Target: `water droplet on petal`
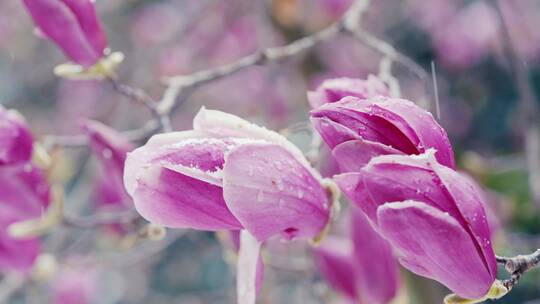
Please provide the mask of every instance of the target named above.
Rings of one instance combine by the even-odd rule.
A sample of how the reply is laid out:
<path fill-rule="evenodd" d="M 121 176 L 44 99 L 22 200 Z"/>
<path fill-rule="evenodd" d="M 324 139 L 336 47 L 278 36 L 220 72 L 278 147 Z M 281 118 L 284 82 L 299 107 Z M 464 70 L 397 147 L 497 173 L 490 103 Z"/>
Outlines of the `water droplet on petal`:
<path fill-rule="evenodd" d="M 297 195 L 298 193 L 298 199 L 302 199 L 304 196 L 304 192 L 300 189 L 299 188 Z"/>
<path fill-rule="evenodd" d="M 262 202 L 264 198 L 264 194 L 262 190 L 259 190 L 257 197 L 257 201 L 260 202 Z"/>

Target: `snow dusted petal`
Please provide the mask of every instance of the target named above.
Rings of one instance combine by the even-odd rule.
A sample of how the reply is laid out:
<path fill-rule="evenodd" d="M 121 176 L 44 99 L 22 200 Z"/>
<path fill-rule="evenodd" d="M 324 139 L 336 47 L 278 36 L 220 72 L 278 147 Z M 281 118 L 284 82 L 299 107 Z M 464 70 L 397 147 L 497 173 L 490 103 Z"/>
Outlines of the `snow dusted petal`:
<path fill-rule="evenodd" d="M 36 25 L 46 36 L 57 44 L 63 51 L 68 58 L 77 63 L 87 67 L 96 63 L 103 55 L 103 50 L 98 37 L 103 33 L 93 33 L 91 37 L 87 36 L 87 32 L 100 31 L 95 25 L 99 21 L 93 20 L 89 23 L 91 15 L 95 17 L 94 7 L 90 0 L 82 0 L 77 4 L 72 0 L 67 2 L 59 0 L 23 0 L 24 4 L 31 15 Z M 81 9 L 89 11 L 84 13 Z M 79 20 L 78 17 L 85 17 Z M 85 2 L 84 6 L 81 2 Z"/>
<path fill-rule="evenodd" d="M 313 238 L 319 235 L 325 227 L 329 219 L 330 203 L 325 189 L 318 178 L 292 155 L 289 150 L 278 144 L 245 144 L 232 149 L 226 157 L 223 173 L 223 188 L 225 200 L 230 210 L 245 228 L 260 241 L 279 233 L 283 234 L 285 238 L 302 237 Z"/>
<path fill-rule="evenodd" d="M 353 250 L 357 282 L 358 296 L 361 303 L 384 304 L 390 303 L 393 298 L 397 295 L 400 285 L 399 272 L 399 268 L 389 243 L 380 236 L 374 229 L 369 222 L 367 218 L 357 207 L 351 206 L 351 232 L 353 243 Z"/>
<path fill-rule="evenodd" d="M 384 99 L 380 102 L 378 102 L 374 108 L 374 113 L 383 116 L 387 115 L 388 119 L 390 120 L 389 112 L 394 113 L 397 117 L 392 119 L 392 123 L 403 130 L 408 126 L 413 130 L 415 135 L 418 139 L 417 147 L 420 153 L 424 152 L 433 147 L 436 151 L 435 155 L 439 163 L 454 169 L 455 167 L 454 153 L 446 132 L 436 121 L 430 112 L 426 111 L 410 101 L 402 99 Z M 412 134 L 408 137 L 413 138 Z"/>
<path fill-rule="evenodd" d="M 474 185 L 470 183 L 468 178 L 453 170 L 438 163 L 433 155 L 434 151 L 430 150 L 424 154 L 417 156 L 391 155 L 374 158 L 363 170 L 363 185 L 368 189 L 370 204 L 356 200 L 362 209 L 364 203 L 369 206 L 385 204 L 385 202 L 411 200 L 421 201 L 451 215 L 465 230 L 469 232 L 477 244 L 486 262 L 486 267 L 488 267 L 494 278 L 497 272 L 496 263 L 490 240 L 491 236 L 484 207 L 485 203 L 482 196 Z"/>
<path fill-rule="evenodd" d="M 223 199 L 223 192 L 221 186 L 221 170 L 223 166 L 225 152 L 246 140 L 199 138 L 186 138 L 193 132 L 185 132 L 166 137 L 161 136 L 155 140 L 151 139 L 148 144 L 128 154 L 124 180 L 127 189 L 134 201 L 137 211 L 149 221 L 168 227 L 182 227 L 206 230 L 241 229 L 242 227 L 228 209 Z M 169 144 L 164 144 L 172 141 L 173 137 L 182 140 Z M 156 143 L 165 143 L 160 146 Z"/>
<path fill-rule="evenodd" d="M 375 96 L 390 96 L 388 88 L 379 78 L 373 75 L 369 75 L 367 80 L 350 78 L 338 78 L 325 80 L 316 90 L 308 92 L 308 100 L 312 108 L 317 108 L 327 103 L 336 102 L 347 96 L 351 96 L 363 99 Z"/>
<path fill-rule="evenodd" d="M 353 300 L 357 298 L 357 293 L 356 286 L 357 280 L 353 268 L 354 262 L 352 254 L 353 248 L 349 239 L 330 236 L 326 236 L 318 246 L 313 249 L 314 258 L 318 269 L 321 274 L 329 283 L 332 287 L 350 299 Z"/>
<path fill-rule="evenodd" d="M 231 114 L 215 110 L 208 110 L 203 106 L 194 118 L 193 125 L 193 129 L 198 132 L 201 132 L 207 136 L 212 137 L 230 137 L 247 138 L 257 140 L 262 140 L 280 145 L 287 150 L 302 164 L 311 171 L 312 175 L 319 176 L 319 173 L 312 169 L 310 165 L 303 155 L 302 151 L 283 136 L 276 132 L 257 125 Z"/>
<path fill-rule="evenodd" d="M 418 269 L 422 269 L 419 274 L 437 280 L 459 295 L 466 298 L 480 298 L 486 294 L 494 280 L 485 266 L 483 259 L 479 256 L 474 243 L 470 236 L 453 217 L 427 204 L 415 201 L 403 201 L 405 202 L 388 203 L 381 206 L 377 213 L 380 231 L 396 250 L 397 254 L 402 258 L 402 265 L 414 272 Z"/>
<path fill-rule="evenodd" d="M 19 164 L 24 163 L 30 160 L 32 153 L 33 143 L 33 139 L 22 117 L 15 111 L 4 109 L 0 104 L 0 166 L 4 165 Z"/>
<path fill-rule="evenodd" d="M 454 200 L 457 206 L 471 230 L 478 245 L 481 249 L 493 279 L 496 279 L 497 269 L 497 265 L 491 241 L 491 233 L 485 208 L 487 204 L 484 197 L 477 186 L 471 182 L 470 178 L 437 163 L 432 163 L 432 167 Z"/>
<path fill-rule="evenodd" d="M 366 141 L 361 139 L 356 140 L 352 140 L 344 142 L 338 145 L 332 150 L 332 154 L 339 165 L 341 172 L 351 172 L 360 171 L 364 165 L 368 163 L 374 156 L 393 154 L 403 154 L 402 152 L 391 147 L 375 142 Z"/>
<path fill-rule="evenodd" d="M 260 267 L 260 251 L 262 243 L 259 241 L 246 230 L 242 230 L 240 233 L 240 246 L 237 265 L 237 290 L 238 304 L 255 304 L 257 289 L 262 283 L 262 275 Z"/>

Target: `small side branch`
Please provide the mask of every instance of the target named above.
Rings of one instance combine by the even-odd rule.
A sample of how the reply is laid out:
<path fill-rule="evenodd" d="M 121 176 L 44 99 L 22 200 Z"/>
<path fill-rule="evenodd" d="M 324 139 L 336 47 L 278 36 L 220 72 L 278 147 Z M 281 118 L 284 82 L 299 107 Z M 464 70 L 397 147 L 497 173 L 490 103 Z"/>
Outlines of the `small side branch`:
<path fill-rule="evenodd" d="M 511 274 L 510 278 L 503 281 L 504 286 L 510 290 L 518 283 L 523 274 L 536 267 L 540 262 L 540 249 L 537 249 L 535 252 L 527 255 L 520 255 L 513 257 L 506 257 L 496 256 L 496 260 L 499 264 L 503 264 L 507 272 Z"/>

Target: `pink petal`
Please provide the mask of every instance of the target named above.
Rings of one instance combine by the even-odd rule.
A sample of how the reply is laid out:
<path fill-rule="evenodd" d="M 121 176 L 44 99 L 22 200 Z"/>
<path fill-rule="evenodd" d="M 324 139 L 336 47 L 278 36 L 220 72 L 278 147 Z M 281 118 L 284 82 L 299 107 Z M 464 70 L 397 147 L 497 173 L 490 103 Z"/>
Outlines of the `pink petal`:
<path fill-rule="evenodd" d="M 338 78 L 325 80 L 314 92 L 308 92 L 308 100 L 312 108 L 317 108 L 327 103 L 336 102 L 347 96 L 351 96 L 363 99 L 380 95 L 385 96 L 389 96 L 389 91 L 385 84 L 380 79 L 373 75 L 369 75 L 367 80 L 350 78 Z"/>
<path fill-rule="evenodd" d="M 257 289 L 257 285 L 260 285 L 262 278 L 260 275 L 262 271 L 259 271 L 261 241 L 259 241 L 246 230 L 242 230 L 240 233 L 240 248 L 238 256 L 237 273 L 237 304 L 254 304 L 256 300 Z"/>
<path fill-rule="evenodd" d="M 364 169 L 364 185 L 369 189 L 370 197 L 373 201 L 379 204 L 394 201 L 400 201 L 410 199 L 424 202 L 450 214 L 474 237 L 486 261 L 486 265 L 495 278 L 497 271 L 496 263 L 490 240 L 491 236 L 484 207 L 485 203 L 482 196 L 474 185 L 470 183 L 468 178 L 449 168 L 440 164 L 428 153 L 417 157 L 399 156 L 384 156 L 373 159 Z"/>
<path fill-rule="evenodd" d="M 319 234 L 327 224 L 329 217 L 329 203 L 326 191 L 321 184 L 319 178 L 315 176 L 286 149 L 279 145 L 273 144 L 254 144 L 242 145 L 234 149 L 227 155 L 223 171 L 223 185 L 225 201 L 230 210 L 246 229 L 258 239 L 262 241 L 275 234 L 282 233 L 288 239 L 296 236 L 313 238 Z"/>
<path fill-rule="evenodd" d="M 367 141 L 376 142 L 393 148 L 407 154 L 417 154 L 425 152 L 429 147 L 437 150 L 436 156 L 439 162 L 451 168 L 455 167 L 453 151 L 446 133 L 434 119 L 431 114 L 409 101 L 400 99 L 393 99 L 380 96 L 374 98 L 360 99 L 353 97 L 346 97 L 338 102 L 327 104 L 311 112 L 311 118 L 317 129 L 327 144 L 332 148 L 341 142 L 353 139 L 344 137 L 348 132 L 343 131 L 344 129 Z M 339 124 L 341 128 L 334 127 Z M 327 121 L 333 121 L 332 125 Z M 323 122 L 326 126 L 320 126 Z"/>
<path fill-rule="evenodd" d="M 262 256 L 263 255 L 259 254 L 256 277 L 256 291 L 257 295 L 258 295 L 262 287 L 264 278 L 264 270 L 265 272 Z M 241 244 L 240 243 L 241 230 L 231 230 L 230 229 L 229 234 L 233 248 L 237 253 L 239 252 Z"/>
<path fill-rule="evenodd" d="M 127 189 L 134 201 L 137 211 L 148 220 L 168 227 L 186 227 L 205 230 L 238 229 L 243 228 L 228 209 L 223 199 L 223 192 L 221 186 L 221 169 L 223 165 L 225 152 L 240 143 L 232 139 L 211 139 L 197 137 L 197 133 L 189 132 L 183 132 L 168 136 L 160 136 L 155 139 L 151 139 L 148 144 L 128 154 L 124 181 Z"/>
<path fill-rule="evenodd" d="M 64 2 L 56 0 L 22 0 L 37 25 L 44 34 L 56 43 L 71 60 L 84 66 L 90 66 L 94 64 L 98 61 L 102 54 L 97 53 L 81 28 L 76 16 Z"/>
<path fill-rule="evenodd" d="M 97 121 L 87 120 L 81 124 L 82 129 L 89 138 L 91 149 L 105 167 L 122 176 L 123 174 L 124 165 L 127 153 L 134 149 L 134 146 L 121 134 L 115 130 Z"/>
<path fill-rule="evenodd" d="M 416 136 L 418 142 L 417 147 L 420 153 L 425 152 L 428 148 L 433 148 L 437 151 L 435 155 L 438 161 L 442 164 L 455 169 L 455 164 L 453 150 L 445 130 L 440 126 L 430 113 L 424 110 L 415 104 L 407 100 L 399 99 L 384 99 L 373 106 L 373 114 L 384 116 L 393 122 L 392 123 L 405 132 L 409 128 L 414 131 L 407 135 L 413 142 Z M 391 113 L 395 115 L 388 115 Z"/>
<path fill-rule="evenodd" d="M 66 5 L 67 5 L 76 17 L 82 30 L 84 33 L 89 43 L 93 48 L 97 54 L 103 54 L 107 45 L 107 41 L 106 36 L 98 19 L 94 6 L 94 0 L 61 0 Z"/>
<path fill-rule="evenodd" d="M 167 227 L 178 228 L 189 228 L 203 230 L 213 230 L 242 229 L 241 225 L 230 212 L 224 202 L 222 188 L 204 181 L 164 168 L 156 167 L 149 167 L 138 172 L 137 184 L 131 194 L 137 210 L 148 221 Z"/>
<path fill-rule="evenodd" d="M 33 139 L 26 124 L 15 112 L 6 110 L 0 105 L 0 166 L 4 165 L 21 164 L 30 160 L 33 149 Z"/>
<path fill-rule="evenodd" d="M 403 154 L 402 152 L 391 147 L 375 142 L 360 139 L 356 140 L 352 140 L 344 142 L 336 146 L 332 151 L 334 158 L 338 162 L 341 172 L 353 172 L 361 170 L 363 166 L 369 162 L 374 156 L 393 154 Z"/>
<path fill-rule="evenodd" d="M 313 249 L 314 258 L 318 269 L 321 274 L 329 283 L 332 287 L 344 295 L 351 299 L 357 299 L 357 294 L 356 287 L 357 281 L 353 267 L 355 262 L 352 255 L 353 251 L 351 242 L 347 239 L 330 236 L 326 236 L 318 246 Z"/>
<path fill-rule="evenodd" d="M 380 236 L 374 229 L 369 222 L 366 216 L 357 208 L 352 206 L 350 211 L 352 216 L 351 223 L 352 237 L 354 248 L 354 262 L 357 280 L 358 296 L 362 303 L 384 304 L 389 303 L 397 295 L 400 285 L 399 268 L 389 243 Z"/>
<path fill-rule="evenodd" d="M 332 149 L 339 144 L 348 141 L 356 139 L 360 139 L 361 137 L 351 130 L 344 126 L 326 117 L 313 117 L 313 115 L 310 119 L 315 128 L 319 133 L 323 139 L 326 144 Z"/>
<path fill-rule="evenodd" d="M 413 201 L 403 201 L 405 202 L 389 203 L 380 206 L 377 213 L 380 231 L 396 250 L 399 256 L 404 258 L 411 263 L 418 265 L 425 271 L 421 274 L 436 280 L 442 283 L 459 295 L 466 298 L 480 298 L 486 294 L 494 280 L 485 266 L 483 260 L 477 253 L 476 247 L 469 235 L 454 218 L 435 208 L 424 203 Z M 404 267 L 408 267 L 409 263 L 404 263 Z"/>
<path fill-rule="evenodd" d="M 14 271 L 22 273 L 27 273 L 32 267 L 37 257 L 41 251 L 40 241 L 37 239 L 19 240 L 13 239 L 6 234 L 7 227 L 0 227 L 0 229 L 3 230 L 0 234 L 0 271 L 3 272 Z"/>
<path fill-rule="evenodd" d="M 346 97 L 338 102 L 327 104 L 311 112 L 311 117 L 325 117 L 347 128 L 362 138 L 369 141 L 379 142 L 382 144 L 391 146 L 407 154 L 417 154 L 418 150 L 413 141 L 404 133 L 407 128 L 394 125 L 392 121 L 383 116 L 376 115 L 372 111 L 372 107 L 381 97 L 363 100 L 352 97 Z"/>

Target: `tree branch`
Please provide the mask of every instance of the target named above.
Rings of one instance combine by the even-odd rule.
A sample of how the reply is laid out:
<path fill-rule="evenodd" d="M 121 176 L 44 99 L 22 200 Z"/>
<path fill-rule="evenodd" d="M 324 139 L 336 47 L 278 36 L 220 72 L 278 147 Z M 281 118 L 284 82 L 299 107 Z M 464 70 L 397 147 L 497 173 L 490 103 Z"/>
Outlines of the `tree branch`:
<path fill-rule="evenodd" d="M 165 80 L 168 86 L 159 104 L 158 109 L 160 113 L 171 113 L 177 106 L 178 102 L 186 99 L 189 94 L 200 85 L 232 75 L 249 67 L 270 62 L 279 62 L 302 53 L 312 48 L 321 42 L 326 41 L 334 37 L 340 33 L 352 33 L 360 23 L 363 14 L 369 6 L 370 0 L 356 0 L 340 20 L 323 30 L 303 38 L 297 40 L 285 46 L 267 48 L 241 58 L 234 62 L 221 66 L 197 72 L 187 75 L 181 75 L 169 78 Z"/>
<path fill-rule="evenodd" d="M 496 256 L 496 261 L 499 263 L 504 265 L 507 272 L 511 274 L 510 278 L 503 281 L 503 283 L 510 291 L 518 282 L 522 275 L 538 265 L 540 262 L 540 249 L 537 249 L 535 252 L 527 255 L 520 255 L 513 257 L 508 257 Z"/>

